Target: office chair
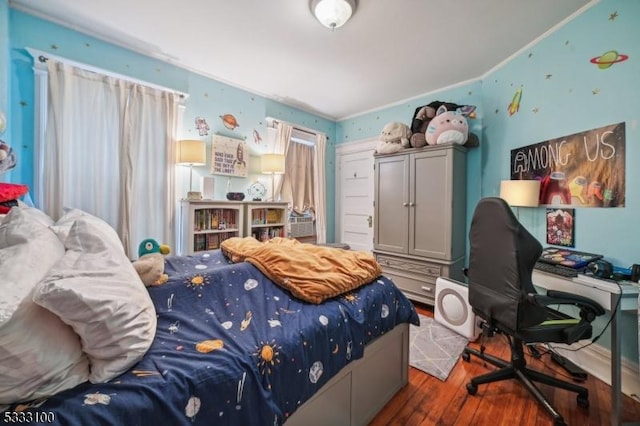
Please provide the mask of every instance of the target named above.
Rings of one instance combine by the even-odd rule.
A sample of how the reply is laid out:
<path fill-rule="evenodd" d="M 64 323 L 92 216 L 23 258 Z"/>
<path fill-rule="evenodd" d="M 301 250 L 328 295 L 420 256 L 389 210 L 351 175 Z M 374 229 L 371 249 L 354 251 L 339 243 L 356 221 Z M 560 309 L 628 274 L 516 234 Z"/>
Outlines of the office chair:
<path fill-rule="evenodd" d="M 466 271 L 469 287 L 469 302 L 473 311 L 483 321 L 483 330 L 490 334 L 501 333 L 507 336 L 511 346 L 511 358 L 509 362 L 485 353 L 483 345 L 479 351 L 467 346 L 462 355 L 463 360 L 470 362 L 470 355 L 476 356 L 500 368 L 472 379 L 467 385 L 467 390 L 470 395 L 476 394 L 478 385 L 513 378 L 517 378 L 554 419 L 554 425 L 565 425 L 564 418 L 552 407 L 533 381 L 557 387 L 577 393 L 577 405 L 588 408 L 588 389 L 527 368 L 524 353 L 524 344 L 550 342 L 571 344 L 581 339 L 590 338 L 592 333 L 591 323 L 596 316 L 604 314 L 604 309 L 597 303 L 587 298 L 564 292 L 549 290 L 546 295 L 537 294 L 532 282 L 533 268 L 541 253 L 543 247 L 519 222 L 506 202 L 502 198 L 488 197 L 480 200 L 473 215 L 469 236 L 470 244 L 470 262 Z M 575 318 L 548 307 L 551 305 L 573 305 L 580 308 L 579 318 Z"/>

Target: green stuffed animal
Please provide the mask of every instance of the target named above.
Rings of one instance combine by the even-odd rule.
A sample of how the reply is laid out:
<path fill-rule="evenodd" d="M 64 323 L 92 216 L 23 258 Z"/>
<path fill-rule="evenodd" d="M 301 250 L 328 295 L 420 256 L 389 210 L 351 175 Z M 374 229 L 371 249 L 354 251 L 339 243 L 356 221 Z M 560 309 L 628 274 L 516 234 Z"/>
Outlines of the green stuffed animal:
<path fill-rule="evenodd" d="M 164 284 L 168 279 L 168 275 L 164 273 L 164 256 L 170 253 L 170 249 L 168 245 L 160 244 L 155 239 L 145 239 L 140 243 L 138 252 L 139 258 L 132 263 L 145 286 L 155 286 Z"/>

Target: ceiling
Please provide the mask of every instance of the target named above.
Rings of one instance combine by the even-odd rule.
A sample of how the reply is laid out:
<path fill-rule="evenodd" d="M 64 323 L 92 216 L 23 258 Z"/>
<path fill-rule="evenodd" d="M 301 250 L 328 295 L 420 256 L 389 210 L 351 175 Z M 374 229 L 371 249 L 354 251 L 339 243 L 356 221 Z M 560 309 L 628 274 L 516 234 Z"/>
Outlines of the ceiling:
<path fill-rule="evenodd" d="M 311 14 L 308 0 L 106 0 L 9 0 L 10 6 L 227 83 L 333 120 L 338 120 L 426 94 L 435 90 L 480 77 L 591 1 L 587 0 L 385 0 L 360 0 L 355 14 L 346 25 L 333 31 L 322 26 Z"/>

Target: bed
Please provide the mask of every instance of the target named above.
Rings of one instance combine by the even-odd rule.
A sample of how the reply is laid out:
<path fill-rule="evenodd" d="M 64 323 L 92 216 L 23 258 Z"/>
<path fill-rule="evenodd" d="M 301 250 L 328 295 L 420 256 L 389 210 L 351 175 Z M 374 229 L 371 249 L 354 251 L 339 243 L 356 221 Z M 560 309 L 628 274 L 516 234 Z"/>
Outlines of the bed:
<path fill-rule="evenodd" d="M 365 425 L 407 381 L 409 324 L 418 324 L 418 317 L 412 305 L 389 279 L 379 276 L 362 285 L 318 303 L 305 302 L 263 272 L 260 265 L 246 261 L 234 262 L 219 249 L 191 256 L 166 258 L 165 271 L 169 278 L 166 283 L 146 289 L 137 285 L 126 291 L 127 303 L 148 297 L 152 305 L 153 317 L 145 317 L 150 309 L 142 309 L 122 318 L 120 310 L 98 304 L 89 317 L 77 313 L 98 294 L 113 292 L 113 281 L 104 290 L 96 283 L 102 275 L 93 268 L 80 268 L 112 255 L 113 245 L 86 242 L 98 235 L 100 241 L 114 237 L 98 219 L 77 211 L 55 222 L 39 218 L 63 243 L 64 249 L 57 263 L 43 266 L 47 270 L 22 297 L 21 306 L 32 303 L 52 313 L 79 334 L 83 353 L 88 359 L 88 380 L 81 381 L 84 365 L 80 359 L 70 369 L 80 383 L 63 390 L 56 390 L 53 396 L 30 393 L 35 398 L 19 403 L 5 403 L 4 418 L 25 424 L 32 420 L 61 425 L 159 425 L 163 424 L 296 425 L 332 424 Z M 105 340 L 116 334 L 128 350 L 105 362 Z M 93 341 L 85 338 L 85 333 L 114 322 L 120 327 Z M 85 293 L 80 304 L 70 304 L 60 295 L 62 287 Z M 144 351 L 139 349 L 138 334 L 153 333 L 145 338 L 149 343 Z M 109 371 L 119 373 L 104 383 L 99 383 Z M 0 343 L 4 344 L 2 330 L 7 325 L 0 322 Z M 11 374 L 0 367 L 0 380 Z M 3 247 L 2 223 L 0 227 L 0 251 Z M 97 256 L 85 258 L 92 249 Z"/>

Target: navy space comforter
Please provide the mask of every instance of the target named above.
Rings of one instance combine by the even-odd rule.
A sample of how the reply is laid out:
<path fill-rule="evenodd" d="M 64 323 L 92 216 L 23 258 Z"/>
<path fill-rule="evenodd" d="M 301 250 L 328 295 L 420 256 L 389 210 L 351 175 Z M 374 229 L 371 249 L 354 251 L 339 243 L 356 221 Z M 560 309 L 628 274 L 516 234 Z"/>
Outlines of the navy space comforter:
<path fill-rule="evenodd" d="M 361 357 L 366 344 L 403 322 L 418 323 L 418 317 L 412 305 L 389 279 L 380 277 L 354 291 L 315 305 L 300 301 L 265 277 L 257 268 L 248 263 L 231 264 L 220 251 L 209 251 L 192 256 L 167 258 L 165 271 L 170 280 L 162 286 L 148 288 L 157 312 L 157 333 L 151 348 L 142 360 L 128 372 L 106 384 L 83 384 L 41 402 L 37 402 L 26 412 L 48 413 L 47 419 L 55 418 L 53 423 L 66 426 L 105 425 L 280 425 L 346 364 Z"/>

